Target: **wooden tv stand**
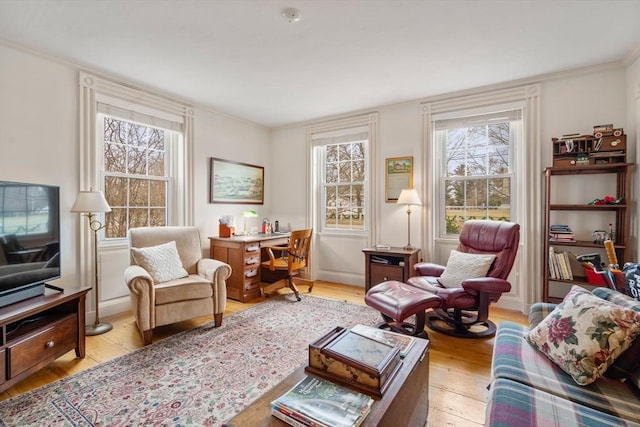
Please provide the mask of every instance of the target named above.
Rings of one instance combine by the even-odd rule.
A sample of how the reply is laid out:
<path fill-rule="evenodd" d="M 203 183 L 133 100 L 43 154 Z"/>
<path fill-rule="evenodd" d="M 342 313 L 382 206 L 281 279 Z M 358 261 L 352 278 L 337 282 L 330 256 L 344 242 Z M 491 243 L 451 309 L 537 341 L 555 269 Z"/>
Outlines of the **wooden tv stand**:
<path fill-rule="evenodd" d="M 0 308 L 0 393 L 74 348 L 76 356 L 82 359 L 85 355 L 85 295 L 91 288 L 85 287 L 76 289 L 66 289 L 62 292 L 46 288 L 44 295 L 31 298 Z"/>

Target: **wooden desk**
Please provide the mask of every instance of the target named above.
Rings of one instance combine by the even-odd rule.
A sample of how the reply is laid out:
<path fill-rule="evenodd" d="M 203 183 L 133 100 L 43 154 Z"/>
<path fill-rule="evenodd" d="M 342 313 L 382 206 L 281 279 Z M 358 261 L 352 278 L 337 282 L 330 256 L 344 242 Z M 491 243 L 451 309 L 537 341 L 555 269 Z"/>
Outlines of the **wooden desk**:
<path fill-rule="evenodd" d="M 406 282 L 408 278 L 417 275 L 413 267 L 419 260 L 420 249 L 407 250 L 397 247 L 392 247 L 388 250 L 381 250 L 374 248 L 369 248 L 363 249 L 365 256 L 365 291 L 380 283 L 391 280 Z M 387 263 L 378 263 L 372 259 L 378 259 L 383 260 Z"/>
<path fill-rule="evenodd" d="M 262 272 L 260 263 L 269 259 L 264 248 L 267 246 L 288 244 L 290 233 L 282 234 L 261 234 L 242 236 L 233 236 L 228 238 L 214 237 L 209 237 L 210 243 L 210 257 L 224 262 L 230 265 L 233 272 L 226 282 L 228 297 L 241 302 L 246 302 L 260 296 L 260 282 L 273 282 L 279 278 L 269 271 Z"/>
<path fill-rule="evenodd" d="M 394 427 L 398 426 L 417 427 L 425 427 L 428 414 L 429 363 L 428 358 L 428 340 L 418 339 L 403 361 L 403 365 L 380 401 L 376 400 L 372 406 L 371 411 L 360 425 L 365 427 L 384 426 Z M 297 369 L 290 375 L 259 398 L 237 415 L 222 425 L 230 427 L 234 426 L 238 427 L 251 426 L 255 427 L 270 426 L 287 426 L 287 424 L 271 415 L 271 402 L 290 389 L 306 375 L 303 365 Z"/>

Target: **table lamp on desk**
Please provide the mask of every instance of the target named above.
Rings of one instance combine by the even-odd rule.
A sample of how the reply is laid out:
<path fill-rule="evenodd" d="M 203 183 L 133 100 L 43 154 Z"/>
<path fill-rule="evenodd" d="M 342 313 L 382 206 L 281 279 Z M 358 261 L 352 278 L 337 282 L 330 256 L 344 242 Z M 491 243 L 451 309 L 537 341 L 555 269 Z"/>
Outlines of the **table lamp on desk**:
<path fill-rule="evenodd" d="M 243 233 L 241 233 L 245 236 L 249 234 L 247 230 L 247 218 L 253 217 L 257 217 L 258 215 L 256 211 L 254 210 L 244 210 L 241 215 L 244 219 L 244 226 Z"/>

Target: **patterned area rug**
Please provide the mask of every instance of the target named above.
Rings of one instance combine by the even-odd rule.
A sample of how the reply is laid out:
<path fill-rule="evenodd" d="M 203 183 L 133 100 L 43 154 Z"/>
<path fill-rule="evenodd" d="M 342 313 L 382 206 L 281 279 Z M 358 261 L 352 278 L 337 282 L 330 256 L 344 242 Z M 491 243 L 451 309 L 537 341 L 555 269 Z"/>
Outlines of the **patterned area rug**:
<path fill-rule="evenodd" d="M 308 360 L 308 344 L 337 326 L 349 327 L 359 323 L 373 325 L 380 320 L 379 313 L 369 307 L 305 295 L 301 302 L 294 302 L 293 295 L 282 295 L 224 318 L 221 328 L 214 328 L 212 323 L 172 336 L 132 353 L 0 403 L 0 421 L 9 426 L 37 425 L 58 426 L 114 426 L 149 425 L 166 426 L 220 425 Z"/>

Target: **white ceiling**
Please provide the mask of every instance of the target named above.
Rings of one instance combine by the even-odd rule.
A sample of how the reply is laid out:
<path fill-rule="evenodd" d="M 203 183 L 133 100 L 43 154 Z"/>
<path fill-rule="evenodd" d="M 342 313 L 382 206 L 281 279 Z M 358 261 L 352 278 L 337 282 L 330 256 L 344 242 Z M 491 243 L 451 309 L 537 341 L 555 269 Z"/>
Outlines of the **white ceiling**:
<path fill-rule="evenodd" d="M 0 40 L 58 57 L 94 71 L 102 72 L 191 102 L 271 127 L 332 115 L 565 70 L 622 60 L 640 48 L 640 0 L 236 0 L 0 0 Z M 298 7 L 303 19 L 291 24 L 280 15 L 285 7 Z"/>

